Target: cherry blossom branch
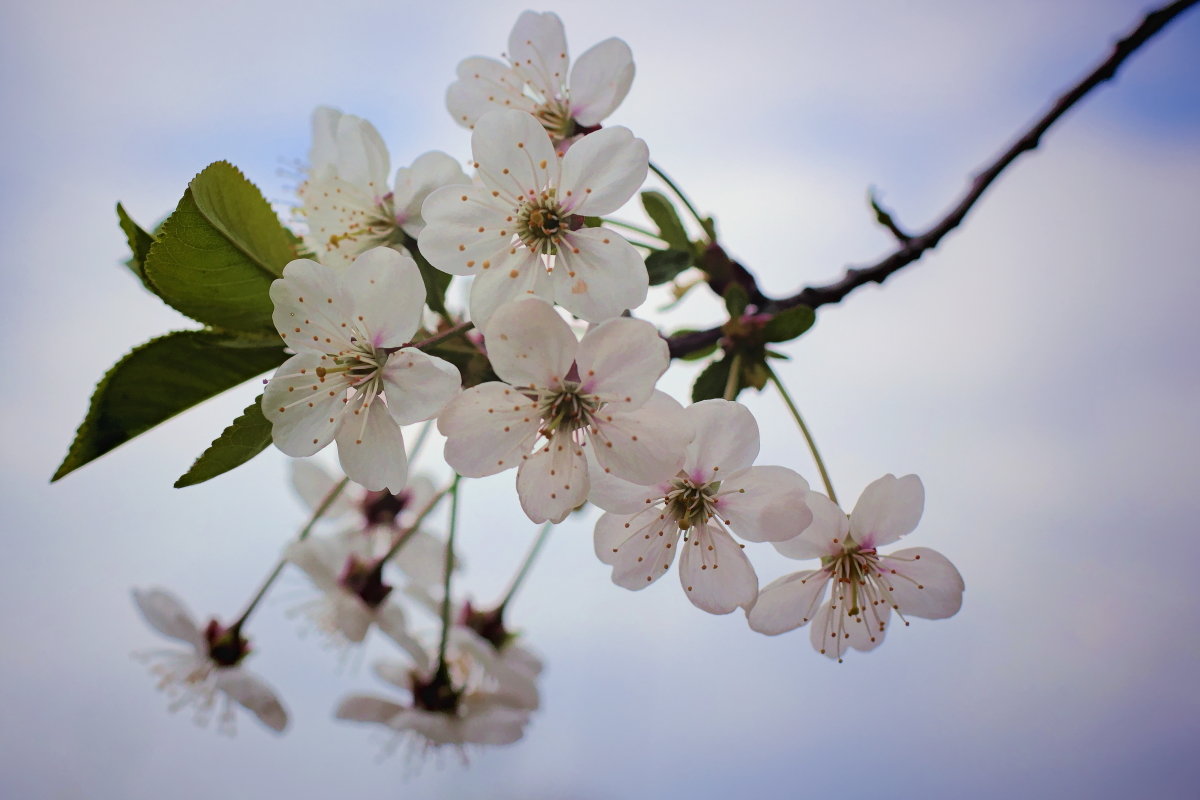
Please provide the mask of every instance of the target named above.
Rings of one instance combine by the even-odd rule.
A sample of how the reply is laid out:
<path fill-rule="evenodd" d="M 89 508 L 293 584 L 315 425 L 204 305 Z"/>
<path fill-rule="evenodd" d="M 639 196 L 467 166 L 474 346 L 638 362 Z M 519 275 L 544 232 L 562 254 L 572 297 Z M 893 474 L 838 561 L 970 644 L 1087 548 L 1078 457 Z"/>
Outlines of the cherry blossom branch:
<path fill-rule="evenodd" d="M 773 369 L 768 366 L 767 370 L 768 378 L 775 386 L 788 408 L 804 437 L 816 464 L 828 496 L 834 503 L 838 503 L 837 498 L 823 460 L 819 452 L 812 435 L 790 395 Z"/>
<path fill-rule="evenodd" d="M 1037 148 L 1042 137 L 1053 124 L 1097 86 L 1113 78 L 1124 61 L 1173 20 L 1200 0 L 1177 0 L 1146 15 L 1138 26 L 1115 44 L 1109 56 L 1078 83 L 1059 97 L 1041 117 L 1023 133 L 993 162 L 976 174 L 966 192 L 946 215 L 923 232 L 913 235 L 903 234 L 898 225 L 882 222 L 900 241 L 898 249 L 874 264 L 848 269 L 843 278 L 831 284 L 806 288 L 788 297 L 768 300 L 759 313 L 771 314 L 801 305 L 814 308 L 839 302 L 856 289 L 869 283 L 881 283 L 892 274 L 921 258 L 926 252 L 935 248 L 945 236 L 961 224 L 970 210 L 1001 173 L 1021 155 Z M 722 328 L 715 327 L 705 330 L 685 333 L 667 338 L 671 356 L 677 358 L 710 347 L 722 338 Z"/>
<path fill-rule="evenodd" d="M 450 513 L 444 567 L 443 592 L 441 615 L 442 628 L 438 653 L 437 676 L 442 679 L 448 678 L 446 654 L 451 623 L 450 619 L 452 599 L 451 594 L 451 578 L 454 566 L 454 540 L 457 526 L 458 508 L 458 489 L 461 476 L 456 473 L 453 481 L 448 490 L 451 498 Z"/>
<path fill-rule="evenodd" d="M 317 523 L 329 509 L 349 483 L 351 479 L 347 477 L 338 482 L 325 496 L 312 513 L 304 526 L 297 535 L 296 541 L 302 541 L 307 538 Z M 239 632 L 268 590 L 281 573 L 287 562 L 287 559 L 280 559 L 263 583 L 242 614 L 230 628 L 234 633 Z"/>
<path fill-rule="evenodd" d="M 446 340 L 462 334 L 474 328 L 474 323 L 470 321 L 465 321 L 443 331 L 434 334 L 411 345 L 413 347 L 420 350 L 424 350 Z"/>
<path fill-rule="evenodd" d="M 497 616 L 501 616 L 526 577 L 531 568 L 533 563 L 548 537 L 550 531 L 555 523 L 546 522 L 541 528 L 534 542 L 530 548 L 519 570 L 515 576 L 495 612 Z"/>

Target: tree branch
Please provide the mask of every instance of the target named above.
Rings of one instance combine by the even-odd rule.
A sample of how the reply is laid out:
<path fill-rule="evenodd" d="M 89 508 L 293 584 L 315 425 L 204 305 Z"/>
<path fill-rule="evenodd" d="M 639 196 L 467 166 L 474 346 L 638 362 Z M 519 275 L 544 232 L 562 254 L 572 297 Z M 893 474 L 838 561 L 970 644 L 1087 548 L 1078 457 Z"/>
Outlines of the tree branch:
<path fill-rule="evenodd" d="M 976 174 L 964 196 L 943 218 L 923 232 L 901 240 L 898 249 L 872 265 L 850 268 L 839 281 L 824 286 L 808 287 L 793 295 L 779 299 L 767 299 L 759 311 L 769 315 L 801 304 L 814 308 L 839 302 L 857 288 L 869 283 L 881 283 L 893 273 L 918 260 L 928 251 L 935 248 L 946 235 L 960 225 L 974 205 L 1002 172 L 1021 155 L 1038 147 L 1041 138 L 1054 123 L 1093 89 L 1112 78 L 1126 59 L 1173 20 L 1200 0 L 1178 0 L 1148 14 L 1135 29 L 1115 44 L 1109 56 L 1079 83 L 1058 98 L 1042 117 L 1020 136 L 992 163 Z M 671 356 L 678 357 L 709 347 L 721 339 L 723 329 L 716 327 L 710 329 L 686 333 L 667 338 Z"/>

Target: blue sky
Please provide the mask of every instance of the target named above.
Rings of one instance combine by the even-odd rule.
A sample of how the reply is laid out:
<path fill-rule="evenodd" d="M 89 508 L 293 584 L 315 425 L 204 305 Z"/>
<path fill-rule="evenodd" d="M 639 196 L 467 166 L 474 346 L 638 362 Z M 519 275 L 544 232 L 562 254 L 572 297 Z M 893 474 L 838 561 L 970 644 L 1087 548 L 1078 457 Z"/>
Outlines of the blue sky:
<path fill-rule="evenodd" d="M 375 793 L 448 798 L 705 798 L 835 792 L 844 797 L 1191 796 L 1200 774 L 1189 747 L 1200 736 L 1195 583 L 1200 380 L 1196 370 L 1200 155 L 1200 13 L 1192 12 L 1136 56 L 1000 180 L 963 226 L 925 260 L 823 312 L 783 370 L 847 500 L 884 472 L 920 474 L 928 491 L 925 518 L 909 542 L 945 552 L 966 578 L 965 608 L 954 619 L 895 630 L 880 650 L 835 666 L 811 651 L 805 631 L 771 639 L 750 633 L 740 615 L 710 617 L 689 606 L 671 575 L 639 594 L 616 588 L 592 552 L 589 518 L 561 525 L 515 607 L 516 623 L 547 662 L 543 708 L 518 746 L 474 755 L 471 765 L 377 761 L 381 737 L 330 719 L 336 700 L 346 692 L 384 689 L 366 667 L 384 644 L 347 666 L 300 635 L 286 612 L 306 597 L 302 579 L 287 578 L 256 620 L 253 668 L 277 686 L 293 713 L 292 730 L 276 739 L 245 718 L 234 741 L 170 715 L 130 651 L 159 646 L 128 600 L 131 586 L 170 586 L 199 614 L 234 614 L 304 518 L 286 483 L 286 458 L 273 451 L 214 483 L 178 492 L 169 484 L 255 393 L 243 386 L 51 486 L 46 481 L 64 452 L 96 378 L 134 344 L 189 323 L 142 292 L 118 263 L 126 256 L 112 207 L 119 199 L 147 225 L 172 208 L 190 177 L 213 159 L 233 160 L 273 198 L 287 199 L 278 163 L 305 155 L 311 107 L 326 102 L 374 121 L 400 164 L 433 147 L 466 159 L 470 140 L 440 104 L 460 57 L 499 53 L 522 5 L 340 3 L 321 10 L 276 2 L 75 4 L 60 1 L 0 10 L 0 92 L 12 113 L 0 133 L 0 232 L 9 252 L 0 326 L 17 359 L 1 401 L 0 496 L 8 513 L 0 572 L 0 631 L 8 645 L 0 670 L 0 795 L 37 798 L 298 797 Z M 889 248 L 863 200 L 873 184 L 905 225 L 919 228 L 953 202 L 969 177 L 1141 16 L 1143 3 L 1012 3 L 741 3 L 735 8 L 637 2 L 559 5 L 574 54 L 613 34 L 632 45 L 639 76 L 613 122 L 630 126 L 703 208 L 714 212 L 729 249 L 778 294 L 833 277 Z M 485 601 L 499 593 L 534 533 L 514 500 L 511 474 L 468 484 L 462 533 L 473 594 Z M 777 397 L 748 397 L 765 435 L 760 463 L 782 463 L 818 478 Z M 717 322 L 716 305 L 696 298 L 673 318 Z M 693 371 L 682 367 L 665 386 L 682 399 Z M 763 554 L 763 582 L 794 567 Z"/>

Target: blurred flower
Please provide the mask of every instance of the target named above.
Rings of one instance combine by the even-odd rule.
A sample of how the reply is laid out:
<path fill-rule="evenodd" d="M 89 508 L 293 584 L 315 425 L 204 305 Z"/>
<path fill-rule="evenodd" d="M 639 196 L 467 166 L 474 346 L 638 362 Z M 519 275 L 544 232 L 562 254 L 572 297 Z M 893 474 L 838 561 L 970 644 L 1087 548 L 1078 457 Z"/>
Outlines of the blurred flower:
<path fill-rule="evenodd" d="M 310 260 L 293 260 L 271 287 L 275 326 L 296 354 L 281 365 L 266 387 L 262 405 L 277 448 L 297 458 L 314 454 L 337 438 L 340 464 L 346 475 L 370 490 L 401 491 L 407 479 L 407 460 L 400 426 L 433 417 L 459 390 L 461 384 L 457 367 L 406 345 L 418 329 L 425 297 L 425 287 L 413 259 L 386 248 L 376 248 L 359 256 L 348 268 L 339 272 Z"/>
<path fill-rule="evenodd" d="M 668 366 L 667 345 L 649 322 L 623 318 L 602 322 L 577 341 L 568 323 L 545 301 L 531 298 L 509 304 L 498 311 L 488 329 L 486 342 L 493 369 L 503 379 L 470 388 L 454 400 L 438 418 L 439 429 L 447 438 L 445 458 L 462 476 L 481 477 L 518 466 L 517 489 L 523 509 L 533 522 L 559 521 L 588 498 L 589 470 L 583 448 L 590 442 L 600 467 L 626 479 L 645 483 L 667 477 L 678 470 L 690 435 L 675 401 L 654 392 L 655 383 Z"/>
<path fill-rule="evenodd" d="M 556 14 L 525 11 L 520 15 L 509 36 L 507 64 L 491 58 L 471 57 L 460 62 L 457 70 L 458 80 L 447 90 L 447 107 L 458 124 L 471 129 L 488 110 L 507 108 L 528 112 L 537 118 L 554 139 L 561 140 L 595 127 L 618 107 L 629 91 L 635 72 L 631 51 L 625 42 L 617 38 L 606 39 L 583 53 L 571 70 L 563 24 Z"/>
<path fill-rule="evenodd" d="M 923 512 L 924 488 L 916 474 L 897 478 L 889 473 L 866 487 L 849 517 L 826 496 L 811 491 L 808 501 L 814 516 L 812 524 L 797 537 L 774 545 L 785 556 L 801 559 L 821 558 L 821 568 L 785 575 L 762 589 L 756 604 L 747 613 L 750 628 L 772 636 L 812 622 L 811 639 L 814 649 L 840 662 L 847 647 L 868 652 L 883 642 L 892 610 L 908 625 L 907 616 L 937 619 L 953 616 L 961 607 L 964 584 L 958 570 L 941 554 L 928 548 L 910 548 L 883 555 L 876 548 L 894 542 L 914 530 Z M 827 601 L 822 604 L 827 584 L 830 588 Z"/>
<path fill-rule="evenodd" d="M 133 590 L 134 601 L 148 623 L 161 634 L 189 645 L 191 650 L 161 650 L 137 654 L 140 659 L 151 663 L 150 671 L 159 678 L 159 688 L 165 690 L 171 699 L 170 710 L 175 711 L 187 706 L 193 706 L 195 720 L 202 725 L 216 712 L 220 732 L 233 734 L 235 725 L 234 702 L 252 712 L 264 725 L 278 732 L 287 727 L 288 715 L 273 690 L 260 677 L 239 666 L 250 650 L 247 640 L 236 629 L 224 628 L 214 618 L 202 629 L 195 622 L 180 600 L 164 589 Z"/>
<path fill-rule="evenodd" d="M 454 158 L 437 150 L 420 155 L 410 167 L 398 169 L 391 189 L 388 185 L 390 166 L 388 151 L 375 127 L 365 120 L 327 107 L 318 107 L 313 113 L 313 141 L 309 158 L 308 178 L 298 190 L 302 203 L 300 211 L 306 222 L 305 244 L 324 265 L 340 268 L 350 265 L 355 256 L 377 246 L 392 246 L 404 252 L 405 238 L 416 239 L 424 226 L 420 208 L 430 192 L 442 186 L 471 183 Z"/>
<path fill-rule="evenodd" d="M 696 607 L 720 615 L 753 605 L 758 595 L 758 578 L 750 562 L 731 533 L 751 542 L 782 541 L 808 525 L 813 516 L 806 504 L 807 482 L 793 470 L 778 466 L 751 466 L 759 450 L 759 430 L 753 416 L 743 405 L 723 400 L 706 400 L 684 409 L 685 420 L 696 431 L 679 474 L 652 486 L 637 486 L 607 473 L 595 476 L 590 500 L 605 511 L 595 527 L 595 550 L 602 562 L 613 566 L 612 579 L 616 584 L 632 590 L 644 588 L 667 572 L 682 534 L 684 543 L 679 574 L 688 598 Z"/>
<path fill-rule="evenodd" d="M 475 162 L 483 186 L 445 187 L 430 194 L 423 208 L 426 226 L 420 237 L 420 250 L 433 266 L 450 274 L 475 276 L 470 295 L 471 317 L 485 332 L 491 315 L 505 302 L 531 295 L 554 301 L 584 320 L 598 323 L 639 305 L 647 298 L 648 274 L 639 252 L 620 235 L 600 227 L 583 227 L 584 217 L 610 214 L 628 201 L 644 181 L 648 167 L 648 148 L 626 128 L 614 127 L 589 135 L 560 157 L 540 124 L 526 112 L 491 111 L 478 122 L 471 139 Z"/>

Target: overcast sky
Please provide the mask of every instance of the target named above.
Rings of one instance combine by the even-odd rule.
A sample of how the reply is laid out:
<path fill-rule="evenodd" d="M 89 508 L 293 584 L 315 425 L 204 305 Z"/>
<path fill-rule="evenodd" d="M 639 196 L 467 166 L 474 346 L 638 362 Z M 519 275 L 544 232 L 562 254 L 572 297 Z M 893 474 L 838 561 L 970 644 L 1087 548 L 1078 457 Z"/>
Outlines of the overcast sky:
<path fill-rule="evenodd" d="M 968 589 L 957 617 L 894 630 L 879 650 L 834 665 L 811 650 L 806 630 L 770 639 L 749 632 L 740 614 L 714 618 L 691 607 L 672 575 L 637 594 L 615 587 L 592 551 L 591 514 L 559 526 L 512 612 L 529 645 L 545 658 L 544 703 L 520 744 L 455 760 L 378 759 L 384 736 L 331 719 L 336 699 L 351 691 L 387 691 L 368 669 L 384 642 L 346 663 L 300 634 L 288 611 L 309 596 L 303 579 L 289 573 L 250 627 L 257 651 L 249 665 L 276 686 L 293 714 L 291 730 L 277 738 L 243 714 L 235 740 L 172 715 L 131 652 L 161 646 L 130 604 L 130 587 L 165 585 L 201 614 L 235 615 L 305 517 L 287 484 L 287 458 L 272 450 L 236 472 L 199 487 L 174 491 L 170 483 L 257 392 L 248 384 L 184 415 L 50 487 L 96 379 L 132 345 L 192 324 L 144 293 L 119 263 L 126 255 L 112 207 L 118 199 L 147 226 L 172 209 L 190 178 L 212 160 L 231 159 L 275 201 L 290 197 L 278 165 L 307 153 L 311 108 L 328 103 L 374 121 L 399 165 L 434 147 L 466 160 L 470 137 L 446 115 L 441 101 L 459 58 L 501 51 L 522 4 L 340 2 L 321 9 L 280 2 L 43 2 L 0 9 L 0 92 L 10 113 L 0 132 L 0 229 L 7 254 L 0 320 L 11 364 L 1 401 L 0 495 L 7 513 L 0 573 L 0 796 L 32 798 L 157 798 L 377 796 L 460 798 L 715 798 L 836 792 L 845 797 L 1191 797 L 1200 778 L 1197 595 L 1200 376 L 1196 366 L 1200 293 L 1200 11 L 1167 30 L 1012 168 L 936 253 L 822 313 L 781 369 L 825 452 L 835 485 L 847 504 L 878 475 L 918 473 L 926 485 L 926 516 L 907 544 L 937 548 L 960 568 Z M 703 209 L 716 215 L 725 245 L 779 295 L 832 277 L 889 249 L 864 200 L 873 184 L 908 228 L 925 226 L 954 201 L 970 177 L 1061 90 L 1087 71 L 1146 8 L 1141 2 L 906 2 L 674 4 L 621 1 L 559 5 L 574 55 L 614 34 L 631 43 L 639 74 L 613 122 L 630 126 Z M 462 536 L 471 593 L 485 603 L 498 595 L 534 534 L 505 475 L 466 484 Z M 817 484 L 817 472 L 776 396 L 747 396 L 765 434 L 759 463 L 786 464 Z M 680 312 L 696 325 L 719 322 L 716 304 L 697 298 Z M 796 566 L 759 547 L 763 582 Z M 695 366 L 674 369 L 664 386 L 683 400 Z"/>

